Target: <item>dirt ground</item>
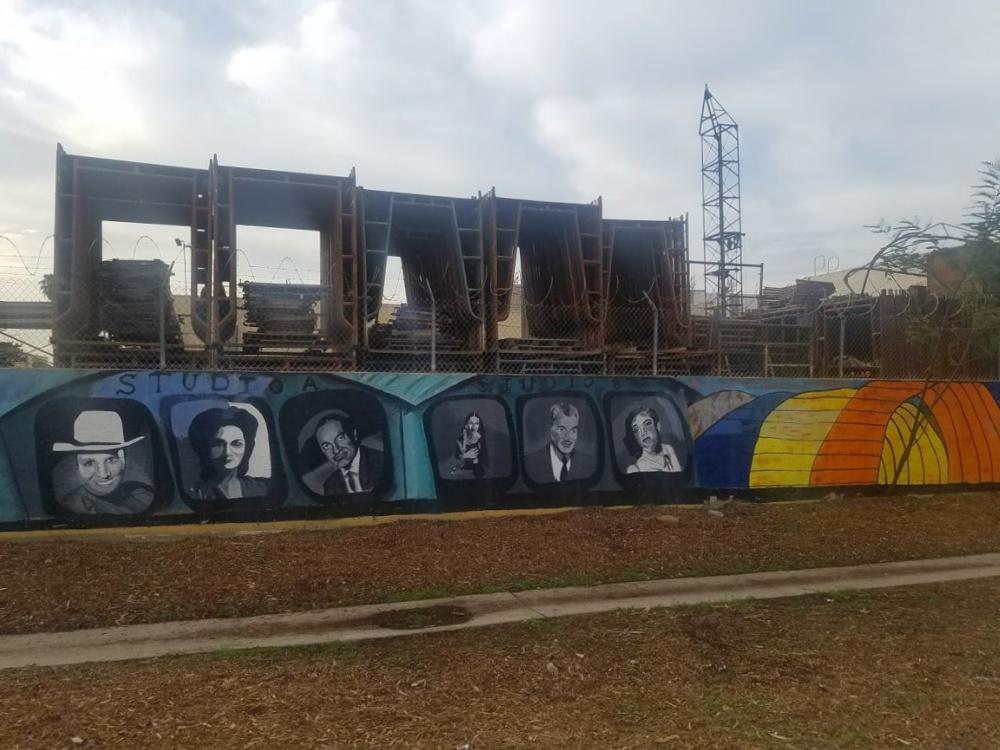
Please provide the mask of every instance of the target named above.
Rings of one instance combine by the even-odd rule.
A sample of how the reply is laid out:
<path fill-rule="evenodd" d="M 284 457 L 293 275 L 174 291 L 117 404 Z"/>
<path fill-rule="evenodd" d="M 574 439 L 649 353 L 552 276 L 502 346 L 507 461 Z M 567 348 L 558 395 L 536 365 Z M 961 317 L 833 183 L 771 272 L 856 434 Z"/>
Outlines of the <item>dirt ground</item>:
<path fill-rule="evenodd" d="M 654 507 L 579 510 L 556 515 L 451 521 L 407 521 L 380 526 L 280 533 L 257 536 L 194 537 L 164 541 L 53 540 L 0 542 L 0 633 L 30 632 L 195 618 L 237 616 L 488 591 L 652 578 L 865 563 L 1000 551 L 1000 493 L 968 494 L 832 500 L 798 504 L 736 504 L 725 507 L 720 518 L 701 509 Z"/>
<path fill-rule="evenodd" d="M 820 750 L 908 748 L 990 750 L 1000 747 L 1000 582 L 983 581 L 671 610 L 621 612 L 349 645 L 218 654 L 141 662 L 4 672 L 0 681 L 0 747 L 9 748 L 349 748 L 684 748 Z"/>

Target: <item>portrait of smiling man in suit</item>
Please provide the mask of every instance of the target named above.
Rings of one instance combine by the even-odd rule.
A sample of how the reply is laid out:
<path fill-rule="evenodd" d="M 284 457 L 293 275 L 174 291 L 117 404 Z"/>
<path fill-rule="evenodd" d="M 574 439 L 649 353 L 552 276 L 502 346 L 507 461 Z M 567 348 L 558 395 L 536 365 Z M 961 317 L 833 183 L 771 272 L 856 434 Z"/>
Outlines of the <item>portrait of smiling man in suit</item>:
<path fill-rule="evenodd" d="M 541 424 L 527 424 L 528 415 L 526 410 L 524 429 L 527 437 L 536 436 L 535 444 L 539 433 L 544 434 L 544 442 L 541 446 L 525 453 L 525 471 L 532 482 L 539 484 L 571 482 L 590 478 L 596 468 L 596 456 L 594 450 L 595 436 L 581 426 L 580 408 L 569 400 L 553 400 L 544 412 L 546 421 Z M 532 410 L 536 415 L 540 410 Z"/>

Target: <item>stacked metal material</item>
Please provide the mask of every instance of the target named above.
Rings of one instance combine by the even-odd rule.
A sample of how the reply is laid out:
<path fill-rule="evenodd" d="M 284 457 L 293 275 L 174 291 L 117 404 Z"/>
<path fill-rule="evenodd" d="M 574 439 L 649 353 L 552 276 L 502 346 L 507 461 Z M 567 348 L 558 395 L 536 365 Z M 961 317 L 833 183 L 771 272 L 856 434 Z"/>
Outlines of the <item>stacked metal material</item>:
<path fill-rule="evenodd" d="M 282 348 L 315 346 L 319 344 L 316 307 L 323 291 L 319 285 L 242 282 L 247 328 L 253 328 L 245 334 L 244 342 L 249 345 Z"/>
<path fill-rule="evenodd" d="M 431 311 L 402 304 L 395 310 L 389 322 L 374 325 L 369 335 L 369 345 L 372 350 L 405 352 L 428 352 L 430 348 L 432 329 L 435 325 Z M 457 351 L 461 349 L 461 341 L 457 336 L 449 332 L 451 321 L 449 317 L 439 311 L 436 326 L 435 346 L 438 351 Z"/>
<path fill-rule="evenodd" d="M 577 339 L 559 338 L 519 338 L 501 340 L 498 365 L 501 372 L 514 374 L 532 372 L 541 372 L 583 374 L 598 372 L 602 364 L 601 354 L 587 350 Z"/>
<path fill-rule="evenodd" d="M 46 330 L 50 328 L 52 323 L 53 306 L 51 302 L 43 301 L 0 301 L 0 328 Z"/>
<path fill-rule="evenodd" d="M 822 301 L 834 293 L 834 285 L 830 282 L 798 279 L 795 284 L 782 287 L 765 287 L 762 294 L 758 318 L 767 319 L 786 317 L 793 315 L 810 315 L 818 309 Z"/>
<path fill-rule="evenodd" d="M 162 294 L 163 306 L 163 324 L 167 343 L 175 344 L 180 342 L 181 332 L 179 320 L 175 311 L 169 285 L 170 267 L 162 260 L 126 260 L 114 259 L 101 262 L 97 276 L 97 283 L 101 328 L 106 331 L 110 340 L 149 343 L 160 341 L 161 315 L 160 299 Z"/>
<path fill-rule="evenodd" d="M 0 366 L 5 368 L 14 367 L 24 360 L 24 355 L 19 345 L 14 343 L 4 341 L 0 341 Z"/>

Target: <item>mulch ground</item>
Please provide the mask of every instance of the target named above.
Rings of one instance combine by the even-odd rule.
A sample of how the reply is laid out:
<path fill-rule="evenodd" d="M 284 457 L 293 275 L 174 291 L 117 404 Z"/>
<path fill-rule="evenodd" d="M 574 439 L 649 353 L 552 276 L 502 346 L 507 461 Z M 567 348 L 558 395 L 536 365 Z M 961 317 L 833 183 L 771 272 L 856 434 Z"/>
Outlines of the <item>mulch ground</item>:
<path fill-rule="evenodd" d="M 826 750 L 904 748 L 990 750 L 1000 747 L 1000 583 L 984 581 L 718 606 L 630 612 L 552 620 L 351 645 L 219 654 L 128 663 L 4 672 L 0 681 L 0 746 L 14 750 L 25 748 L 442 748 L 468 750 L 487 748 L 652 748 Z"/>
<path fill-rule="evenodd" d="M 547 516 L 460 521 L 407 521 L 380 526 L 246 536 L 180 538 L 167 541 L 104 540 L 0 541 L 0 633 L 31 632 L 182 619 L 238 616 L 494 590 L 861 563 L 1000 551 L 1000 493 L 972 493 L 934 496 L 828 500 L 801 504 L 732 504 L 719 517 L 700 509 L 645 507 L 624 510 L 588 509 Z"/>

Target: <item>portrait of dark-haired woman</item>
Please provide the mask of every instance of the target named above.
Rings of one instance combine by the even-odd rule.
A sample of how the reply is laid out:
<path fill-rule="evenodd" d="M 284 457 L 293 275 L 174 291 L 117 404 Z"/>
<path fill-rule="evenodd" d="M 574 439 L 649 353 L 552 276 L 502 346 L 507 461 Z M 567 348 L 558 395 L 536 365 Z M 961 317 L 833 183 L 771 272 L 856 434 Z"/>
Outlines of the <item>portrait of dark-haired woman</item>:
<path fill-rule="evenodd" d="M 263 497 L 268 494 L 268 483 L 262 479 L 246 476 L 251 457 L 253 453 L 258 429 L 258 420 L 246 410 L 233 407 L 209 409 L 200 413 L 191 421 L 188 432 L 189 441 L 200 463 L 200 480 L 187 490 L 189 496 L 198 500 L 234 500 L 244 498 Z"/>
<path fill-rule="evenodd" d="M 450 471 L 450 478 L 460 479 L 467 478 L 483 478 L 489 467 L 489 457 L 485 431 L 481 415 L 474 411 L 466 414 L 461 431 L 456 441 L 455 462 Z"/>
<path fill-rule="evenodd" d="M 632 461 L 625 471 L 629 474 L 653 472 L 678 473 L 683 469 L 673 446 L 668 442 L 664 441 L 661 435 L 659 415 L 654 407 L 644 406 L 631 412 L 626 416 L 625 426 L 624 445 Z"/>

